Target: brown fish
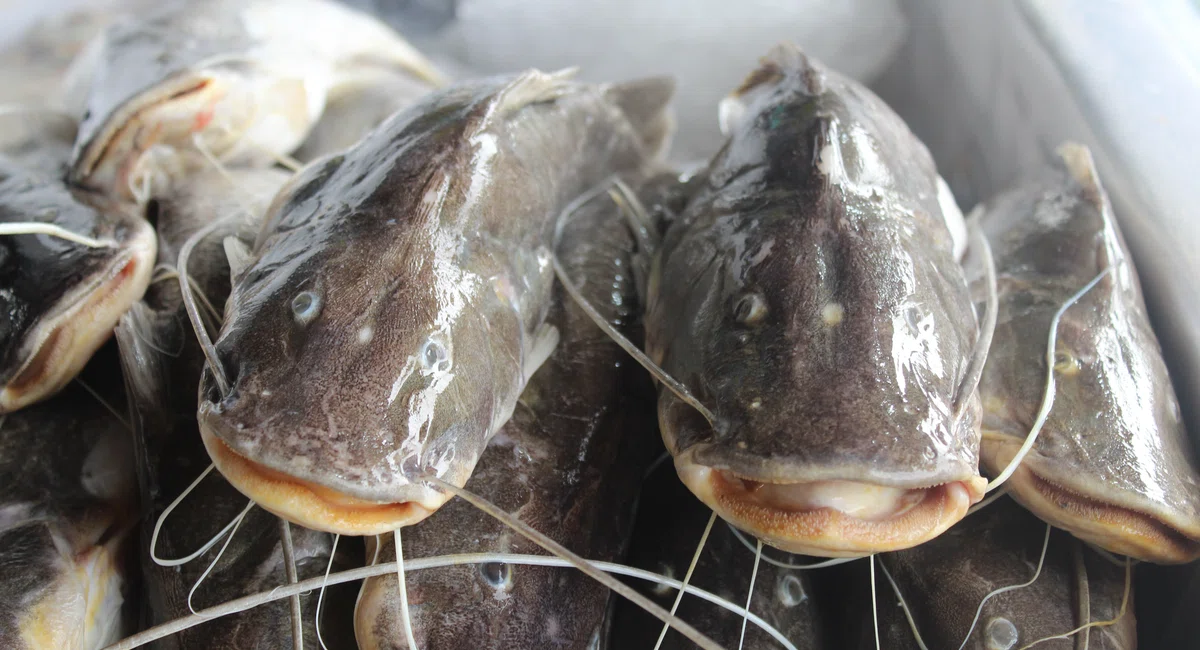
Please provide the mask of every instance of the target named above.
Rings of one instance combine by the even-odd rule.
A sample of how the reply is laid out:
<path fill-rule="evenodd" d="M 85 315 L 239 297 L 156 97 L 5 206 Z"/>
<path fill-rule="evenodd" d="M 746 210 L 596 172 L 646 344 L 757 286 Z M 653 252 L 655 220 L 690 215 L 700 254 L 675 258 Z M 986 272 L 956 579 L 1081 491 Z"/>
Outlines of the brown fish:
<path fill-rule="evenodd" d="M 221 549 L 222 543 L 182 566 L 160 566 L 150 558 L 154 527 L 163 511 L 210 464 L 194 416 L 204 357 L 185 314 L 177 279 L 168 277 L 153 284 L 145 299 L 124 316 L 116 332 L 134 409 L 143 498 L 148 508 L 143 520 L 140 554 L 146 598 L 146 624 L 155 625 L 189 614 L 188 594 Z M 290 175 L 280 171 L 243 169 L 194 175 L 149 205 L 158 223 L 160 264 L 174 268 L 181 245 L 213 219 L 230 218 L 197 244 L 188 262 L 192 290 L 220 308 L 230 290 L 229 271 L 222 243 L 224 237 L 254 238 L 268 202 Z M 192 604 L 197 610 L 287 582 L 279 519 L 260 509 L 252 509 L 241 522 L 211 573 L 195 592 Z M 248 500 L 218 475 L 211 475 L 183 500 L 163 523 L 154 550 L 159 558 L 176 559 L 198 550 L 246 507 Z M 163 641 L 163 647 L 212 649 L 293 648 L 289 604 L 284 600 L 206 623 L 203 627 L 186 630 Z M 290 532 L 299 579 L 321 576 L 328 565 L 333 541 L 330 535 L 292 526 Z M 348 638 L 353 587 L 341 586 L 325 596 L 324 613 L 341 613 L 341 630 L 330 622 L 322 632 L 328 641 Z M 316 593 L 301 598 L 305 641 L 315 647 Z M 349 558 L 341 557 L 340 566 L 347 566 Z M 330 647 L 354 647 L 343 642 Z"/>
<path fill-rule="evenodd" d="M 512 417 L 487 447 L 466 487 L 590 560 L 617 561 L 622 556 L 632 529 L 632 506 L 643 474 L 657 448 L 653 388 L 644 372 L 575 305 L 560 286 L 556 288 L 548 321 L 561 332 L 561 344 L 523 392 Z M 610 591 L 576 570 L 491 563 L 411 572 L 406 579 L 415 639 L 421 649 L 547 648 L 584 650 L 598 646 Z M 556 253 L 591 303 L 623 332 L 640 340 L 639 306 L 630 268 L 633 240 L 614 204 L 602 195 L 568 218 Z M 454 500 L 420 524 L 403 532 L 404 555 L 411 558 L 450 553 L 539 553 L 539 548 L 500 522 L 483 516 L 464 500 Z M 356 635 L 361 649 L 405 648 L 396 576 L 366 580 L 357 609 Z M 376 554 L 381 562 L 395 558 L 394 536 L 385 535 Z"/>
<path fill-rule="evenodd" d="M 663 78 L 606 87 L 573 82 L 565 75 L 529 71 L 519 75 L 466 82 L 434 93 L 394 116 L 345 153 L 313 162 L 279 193 L 254 248 L 251 264 L 237 278 L 216 347 L 224 376 L 206 374 L 199 414 L 203 439 L 219 470 L 239 489 L 267 509 L 297 524 L 342 534 L 378 534 L 425 519 L 450 497 L 420 480 L 427 474 L 462 487 L 490 438 L 508 420 L 529 377 L 552 352 L 558 335 L 545 321 L 554 286 L 551 247 L 558 216 L 572 200 L 617 173 L 636 174 L 653 163 L 668 135 L 665 108 L 673 86 Z"/>
<path fill-rule="evenodd" d="M 982 224 L 995 252 L 999 286 L 999 311 L 995 336 L 980 388 L 984 404 L 982 463 L 993 476 L 1004 470 L 1024 442 L 1044 397 L 1046 341 L 1052 316 L 1068 298 L 1111 264 L 1113 271 L 1063 314 L 1057 333 L 1054 402 L 1036 443 L 1006 484 L 1016 499 L 1043 519 L 1107 550 L 1159 563 L 1185 562 L 1200 557 L 1200 473 L 1158 341 L 1150 325 L 1135 269 L 1088 149 L 1071 143 L 1059 149 L 1060 161 L 1042 178 L 995 197 L 982 212 Z"/>
<path fill-rule="evenodd" d="M 712 413 L 712 422 L 670 390 L 659 390 L 662 434 L 684 484 L 722 517 L 779 549 L 824 556 L 855 555 L 909 547 L 935 537 L 963 516 L 970 504 L 981 499 L 985 482 L 978 474 L 979 406 L 976 385 L 979 353 L 976 318 L 949 224 L 961 217 L 926 148 L 891 109 L 866 88 L 822 66 L 792 46 L 778 46 L 721 107 L 729 139 L 703 172 L 685 210 L 668 227 L 650 275 L 646 316 L 646 351 L 668 374 L 681 382 Z"/>
<path fill-rule="evenodd" d="M 1031 585 L 988 598 L 973 628 L 972 622 L 983 598 L 994 589 L 1027 583 L 1036 573 L 1047 526 L 1005 497 L 968 518 L 938 538 L 917 548 L 878 556 L 896 582 L 927 648 L 955 650 L 966 640 L 963 650 L 1016 650 L 1041 639 L 1065 634 L 1088 623 L 1114 620 L 1121 611 L 1126 584 L 1124 568 L 1110 563 L 1061 531 L 1052 532 L 1041 573 Z M 1132 593 L 1125 614 L 1113 625 L 1092 627 L 1067 638 L 1041 642 L 1035 647 L 1051 650 L 1136 650 L 1137 642 Z M 899 650 L 918 647 L 892 586 L 877 565 L 876 586 L 883 648 Z M 853 604 L 861 615 L 856 626 L 858 642 L 845 645 L 865 650 L 875 647 L 868 596 Z M 860 594 L 867 592 L 867 575 L 862 575 Z"/>

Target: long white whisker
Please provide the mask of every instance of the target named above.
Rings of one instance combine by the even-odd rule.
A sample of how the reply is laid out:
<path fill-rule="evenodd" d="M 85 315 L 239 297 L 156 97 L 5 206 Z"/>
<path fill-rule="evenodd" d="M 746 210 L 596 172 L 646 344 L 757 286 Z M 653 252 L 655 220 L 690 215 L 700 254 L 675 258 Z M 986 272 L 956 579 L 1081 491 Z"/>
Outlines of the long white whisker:
<path fill-rule="evenodd" d="M 315 627 L 317 639 L 322 650 L 328 650 L 321 633 L 320 623 L 321 619 L 321 611 L 323 600 L 323 596 L 329 583 L 330 573 L 340 538 L 340 534 L 335 534 L 332 545 L 329 562 L 324 576 L 320 583 L 320 588 L 315 616 Z"/>
<path fill-rule="evenodd" d="M 963 650 L 969 641 L 975 627 L 982 613 L 983 608 L 988 600 L 997 595 L 1024 588 L 1033 584 L 1038 578 L 1042 570 L 1047 552 L 1051 530 L 1051 526 L 1047 523 L 1042 549 L 1036 569 L 1032 577 L 1026 582 L 996 589 L 989 593 L 981 600 L 971 624 L 958 650 Z"/>
<path fill-rule="evenodd" d="M 871 588 L 871 605 L 873 621 L 875 644 L 876 650 L 881 650 L 881 646 L 877 606 L 877 599 L 875 579 L 875 555 L 868 556 L 869 568 L 869 576 Z"/>
<path fill-rule="evenodd" d="M 394 544 L 397 563 L 397 573 L 399 584 L 401 614 L 403 626 L 409 650 L 418 650 L 413 631 L 408 604 L 400 527 L 394 531 Z"/>
<path fill-rule="evenodd" d="M 209 550 L 227 534 L 238 522 L 237 516 L 232 520 L 198 550 L 182 558 L 174 559 L 167 559 L 159 558 L 156 554 L 157 541 L 163 524 L 172 511 L 178 506 L 187 495 L 191 493 L 208 474 L 216 467 L 212 463 L 174 500 L 167 506 L 157 519 L 153 531 L 149 550 L 152 561 L 159 566 L 169 567 L 180 566 L 195 559 Z M 252 501 L 248 503 L 247 508 L 254 503 Z"/>
<path fill-rule="evenodd" d="M 397 570 L 397 563 L 392 562 L 342 571 L 322 578 L 307 579 L 294 585 L 277 587 L 270 590 L 241 597 L 204 610 L 195 615 L 187 616 L 152 627 L 104 648 L 104 650 L 131 650 L 190 628 L 212 619 L 245 611 L 264 604 L 288 598 L 292 595 L 318 588 L 323 584 L 334 585 L 389 574 Z M 797 650 L 796 646 L 764 619 L 712 593 L 691 585 L 684 587 L 680 581 L 645 570 L 609 562 L 587 561 L 590 566 L 610 573 L 649 581 L 676 589 L 684 588 L 689 594 L 721 607 L 737 616 L 744 616 L 778 642 L 787 650 Z M 519 554 L 476 553 L 409 559 L 406 563 L 406 572 L 469 564 L 502 563 L 517 565 L 568 568 L 576 567 L 570 562 L 557 557 Z"/>
<path fill-rule="evenodd" d="M 229 393 L 230 387 L 212 341 L 203 323 L 192 292 L 187 267 L 189 257 L 196 244 L 205 237 L 233 217 L 226 216 L 207 225 L 196 232 L 181 247 L 178 259 L 179 284 L 185 309 L 214 378 L 223 397 Z"/>
<path fill-rule="evenodd" d="M 668 374 L 627 338 L 615 329 L 590 303 L 570 278 L 555 254 L 553 261 L 555 272 L 561 283 L 572 299 L 598 327 L 666 387 L 683 401 L 695 409 L 716 429 L 717 422 L 713 413 L 691 394 L 688 388 Z"/>
<path fill-rule="evenodd" d="M 746 613 L 749 613 L 757 575 L 760 564 L 761 555 L 763 544 L 761 540 L 758 540 L 756 557 L 752 572 L 745 608 Z M 739 650 L 743 650 L 748 619 L 747 617 L 743 617 L 739 643 Z"/>
<path fill-rule="evenodd" d="M 1065 639 L 1083 630 L 1095 627 L 1108 627 L 1118 622 L 1126 616 L 1131 589 L 1132 564 L 1128 557 L 1125 566 L 1125 585 L 1120 609 L 1115 617 L 1107 621 L 1091 621 L 1063 634 L 1051 636 L 1036 640 L 1024 646 L 1019 650 L 1026 650 L 1046 641 L 1057 639 Z"/>
<path fill-rule="evenodd" d="M 187 598 L 188 609 L 194 614 L 197 614 L 192 604 L 193 595 L 214 568 L 233 539 L 242 522 L 253 506 L 253 502 L 250 502 L 234 520 L 234 524 L 217 554 L 212 561 L 205 569 L 190 589 Z"/>
<path fill-rule="evenodd" d="M 88 392 L 94 398 L 111 414 L 128 430 L 132 431 L 132 427 L 128 419 L 122 415 L 119 411 L 105 400 L 100 394 L 79 377 L 73 379 Z"/>
<path fill-rule="evenodd" d="M 990 505 L 1000 498 L 1006 495 L 1008 491 L 1003 486 L 973 506 L 969 508 L 964 518 L 973 514 L 981 510 Z"/>
<path fill-rule="evenodd" d="M 1108 266 L 1083 287 L 1064 302 L 1053 316 L 1049 329 L 1045 362 L 1047 366 L 1045 390 L 1041 406 L 1034 423 L 1024 443 L 1005 469 L 992 481 L 987 486 L 984 492 L 991 492 L 1008 480 L 1032 448 L 1051 410 L 1055 397 L 1055 356 L 1057 332 L 1060 321 L 1066 310 L 1081 298 L 1113 270 L 1113 266 Z"/>
<path fill-rule="evenodd" d="M 672 615 L 640 593 L 623 583 L 602 572 L 582 558 L 542 533 L 515 518 L 479 496 L 446 482 L 435 476 L 426 476 L 425 480 L 456 495 L 490 516 L 518 532 L 551 553 L 570 562 L 573 566 L 618 594 L 632 601 L 644 610 L 665 622 L 669 622 L 682 634 L 705 650 L 722 650 L 720 646 L 687 623 Z"/>
<path fill-rule="evenodd" d="M 55 237 L 91 248 L 110 248 L 117 244 L 110 240 L 99 240 L 67 230 L 59 226 L 52 224 L 33 222 L 10 222 L 0 224 L 0 235 L 32 235 L 41 234 Z"/>
<path fill-rule="evenodd" d="M 683 582 L 684 587 L 689 584 L 694 571 L 710 533 L 717 516 L 714 510 L 706 525 L 685 575 Z M 685 593 L 685 589 L 680 589 L 670 610 L 671 616 L 675 615 Z M 653 650 L 659 650 L 669 628 L 669 624 L 664 623 Z"/>
<path fill-rule="evenodd" d="M 298 580 L 298 574 L 296 564 L 290 524 L 286 519 L 279 518 L 281 544 L 283 553 L 286 576 L 288 584 L 295 584 Z M 292 627 L 293 645 L 294 650 L 303 650 L 303 636 L 302 617 L 300 597 L 297 593 L 290 600 L 290 611 Z"/>
<path fill-rule="evenodd" d="M 892 588 L 898 599 L 901 608 L 910 626 L 914 639 L 920 650 L 929 650 L 919 632 L 918 628 L 906 601 L 903 596 L 897 584 L 891 575 L 884 562 L 880 560 L 879 566 Z"/>

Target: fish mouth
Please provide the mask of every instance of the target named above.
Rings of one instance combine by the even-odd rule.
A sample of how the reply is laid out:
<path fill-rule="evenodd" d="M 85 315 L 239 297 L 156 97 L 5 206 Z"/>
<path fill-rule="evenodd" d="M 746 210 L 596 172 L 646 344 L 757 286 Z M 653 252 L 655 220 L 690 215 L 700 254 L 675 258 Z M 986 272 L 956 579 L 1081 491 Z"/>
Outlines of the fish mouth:
<path fill-rule="evenodd" d="M 267 511 L 291 522 L 311 529 L 330 533 L 357 536 L 377 535 L 420 522 L 434 512 L 449 499 L 451 495 L 438 493 L 438 497 L 421 501 L 380 502 L 357 498 L 328 487 L 298 478 L 260 464 L 236 452 L 202 423 L 200 428 L 202 440 L 217 470 L 237 489 Z"/>
<path fill-rule="evenodd" d="M 157 143 L 185 140 L 192 134 L 201 132 L 211 124 L 217 104 L 229 93 L 229 85 L 214 75 L 188 75 L 173 82 L 143 93 L 138 98 L 128 102 L 106 118 L 104 128 L 92 138 L 82 152 L 72 171 L 72 180 L 84 186 L 112 193 L 126 199 L 133 198 L 129 180 L 145 152 Z"/>
<path fill-rule="evenodd" d="M 1080 539 L 1111 552 L 1158 564 L 1181 564 L 1200 559 L 1200 540 L 1167 522 L 1164 518 L 1107 500 L 1086 494 L 1077 486 L 1070 486 L 1049 478 L 1032 452 L 1016 469 L 1005 484 L 1013 497 L 1023 506 L 1051 525 L 1064 529 Z M 1003 468 L 1009 465 L 1021 443 L 1013 442 L 990 454 L 985 453 L 985 462 L 992 468 Z"/>
<path fill-rule="evenodd" d="M 764 543 L 788 552 L 823 557 L 852 557 L 911 548 L 936 537 L 965 516 L 970 505 L 982 497 L 985 481 L 980 477 L 921 488 L 900 488 L 856 481 L 832 480 L 794 482 L 758 481 L 726 471 L 676 459 L 676 469 L 681 479 L 696 496 L 725 520 L 761 539 Z"/>
<path fill-rule="evenodd" d="M 37 326 L 30 336 L 29 353 L 19 368 L 0 390 L 0 413 L 12 412 L 52 396 L 78 375 L 91 357 L 111 335 L 119 319 L 134 303 L 142 298 L 149 284 L 157 250 L 153 229 L 145 222 L 138 222 L 136 233 L 123 246 L 127 249 L 108 268 L 98 281 L 76 290 L 73 296 L 63 301 L 66 306 Z"/>

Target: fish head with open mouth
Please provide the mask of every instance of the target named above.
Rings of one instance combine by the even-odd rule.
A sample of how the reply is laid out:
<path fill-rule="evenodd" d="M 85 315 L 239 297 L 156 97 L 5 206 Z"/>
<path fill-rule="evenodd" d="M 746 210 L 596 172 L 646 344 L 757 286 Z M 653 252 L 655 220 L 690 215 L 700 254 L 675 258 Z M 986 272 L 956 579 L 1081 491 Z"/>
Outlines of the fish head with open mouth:
<path fill-rule="evenodd" d="M 54 226 L 101 243 L 93 247 L 48 234 L 0 235 L 0 412 L 12 412 L 54 394 L 77 375 L 96 350 L 108 339 L 117 320 L 147 289 L 156 253 L 156 241 L 152 227 L 129 207 L 65 187 L 60 181 L 28 170 L 8 160 L 0 158 L 0 223 Z"/>
<path fill-rule="evenodd" d="M 992 348 L 981 382 L 984 412 L 981 460 L 988 473 L 997 474 L 1009 465 L 1024 442 L 1044 398 L 1047 338 L 1052 318 L 1066 300 L 1107 268 L 1110 273 L 1064 312 L 1057 328 L 1053 369 L 1055 384 L 1054 402 L 1035 444 L 1007 482 L 1015 497 L 1041 517 L 1106 550 L 1161 563 L 1187 562 L 1200 556 L 1200 475 L 1158 341 L 1149 323 L 1136 273 L 1089 152 L 1081 145 L 1068 144 L 1060 149 L 1060 160 L 1040 179 L 989 200 L 981 221 L 997 255 L 1000 308 Z"/>
<path fill-rule="evenodd" d="M 683 482 L 720 515 L 783 550 L 820 555 L 853 555 L 907 547 L 941 533 L 982 496 L 983 479 L 978 475 L 978 397 L 967 375 L 977 336 L 976 320 L 946 221 L 960 217 L 926 150 L 894 113 L 869 91 L 786 46 L 777 49 L 720 108 L 729 139 L 704 172 L 704 184 L 668 231 L 652 270 L 648 288 L 647 351 L 668 373 L 688 387 L 713 414 L 712 422 L 670 390 L 660 390 L 660 424 Z"/>
<path fill-rule="evenodd" d="M 343 66 L 358 60 L 378 62 L 409 70 L 424 79 L 439 79 L 433 67 L 394 32 L 370 16 L 326 0 L 215 0 L 203 3 L 168 2 L 135 19 L 122 20 L 108 27 L 84 53 L 74 75 L 84 87 L 70 92 L 82 98 L 80 132 L 73 158 L 70 179 L 77 184 L 125 199 L 143 200 L 166 191 L 172 180 L 217 161 L 230 165 L 269 166 L 299 146 L 321 115 L 330 89 L 340 83 Z"/>

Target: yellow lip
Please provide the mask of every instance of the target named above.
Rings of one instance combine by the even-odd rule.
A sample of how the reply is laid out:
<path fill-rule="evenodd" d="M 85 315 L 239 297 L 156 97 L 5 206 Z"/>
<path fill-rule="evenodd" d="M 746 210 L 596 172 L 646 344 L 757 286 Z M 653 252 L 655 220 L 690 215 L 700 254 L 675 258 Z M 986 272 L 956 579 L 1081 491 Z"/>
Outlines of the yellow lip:
<path fill-rule="evenodd" d="M 981 477 L 948 483 L 920 490 L 912 490 L 912 503 L 894 516 L 866 519 L 826 507 L 806 509 L 786 508 L 756 498 L 753 482 L 740 480 L 724 472 L 698 465 L 677 463 L 677 470 L 682 480 L 697 497 L 725 520 L 763 540 L 767 544 L 785 551 L 823 557 L 850 557 L 906 549 L 933 539 L 964 517 L 970 505 L 982 498 L 985 481 Z"/>
<path fill-rule="evenodd" d="M 110 336 L 117 322 L 130 306 L 143 296 L 149 283 L 157 248 L 153 231 L 148 224 L 141 224 L 139 233 L 129 241 L 129 253 L 117 260 L 100 286 L 83 288 L 86 294 L 68 307 L 49 321 L 50 326 L 34 337 L 33 352 L 9 382 L 0 389 L 0 413 L 12 412 L 47 398 L 58 392 L 80 372 L 95 352 Z"/>
<path fill-rule="evenodd" d="M 377 535 L 419 522 L 430 515 L 451 496 L 445 495 L 439 503 L 419 503 L 412 501 L 381 503 L 355 498 L 337 491 L 289 476 L 250 460 L 233 451 L 229 446 L 202 426 L 201 437 L 218 471 L 237 489 L 267 511 L 296 524 L 315 530 L 354 536 Z"/>

